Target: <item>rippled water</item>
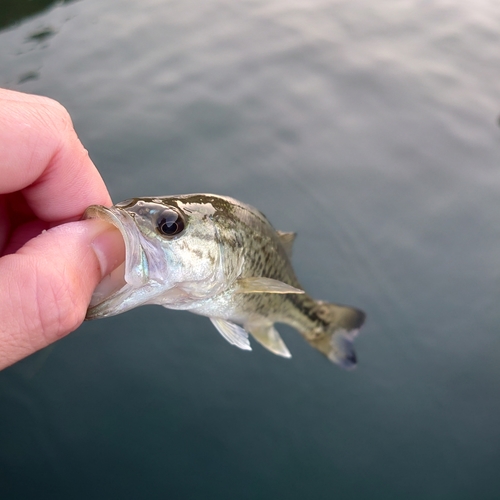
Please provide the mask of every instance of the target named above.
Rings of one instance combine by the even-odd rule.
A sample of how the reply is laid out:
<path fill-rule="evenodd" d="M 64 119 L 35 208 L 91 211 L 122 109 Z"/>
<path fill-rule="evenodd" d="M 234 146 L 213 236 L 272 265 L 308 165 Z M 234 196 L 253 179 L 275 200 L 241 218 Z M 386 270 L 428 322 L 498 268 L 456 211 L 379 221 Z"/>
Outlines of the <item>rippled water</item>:
<path fill-rule="evenodd" d="M 294 358 L 284 361 L 255 345 L 252 353 L 236 350 L 220 337 L 206 318 L 147 306 L 113 318 L 88 323 L 64 340 L 0 373 L 0 480 L 2 498 L 224 498 L 461 499 L 498 497 L 500 457 L 500 314 L 496 306 L 500 291 L 500 127 L 500 5 L 492 0 L 465 2 L 278 0 L 257 1 L 125 0 L 118 2 L 83 0 L 64 4 L 7 0 L 0 21 L 0 86 L 50 96 L 67 106 L 81 138 L 106 181 L 115 202 L 132 196 L 200 192 L 227 194 L 259 207 L 279 229 L 299 232 L 293 258 L 298 277 L 313 296 L 362 307 L 369 319 L 356 344 L 361 364 L 356 372 L 343 373 L 310 349 L 292 329 L 281 328 Z"/>

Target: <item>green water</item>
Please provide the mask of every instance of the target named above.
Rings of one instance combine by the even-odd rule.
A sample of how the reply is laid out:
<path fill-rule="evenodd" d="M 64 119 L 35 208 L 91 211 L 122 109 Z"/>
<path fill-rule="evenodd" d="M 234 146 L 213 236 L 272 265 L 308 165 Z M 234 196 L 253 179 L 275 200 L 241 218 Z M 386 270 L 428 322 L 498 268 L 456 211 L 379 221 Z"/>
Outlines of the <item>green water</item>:
<path fill-rule="evenodd" d="M 0 15 L 0 86 L 54 97 L 69 109 L 81 139 L 103 175 L 115 202 L 133 196 L 201 192 L 227 194 L 260 208 L 278 229 L 299 232 L 293 256 L 296 272 L 310 295 L 363 308 L 369 319 L 357 342 L 359 369 L 349 374 L 328 363 L 289 328 L 279 328 L 294 357 L 282 360 L 254 344 L 251 354 L 225 343 L 206 318 L 150 305 L 113 318 L 87 323 L 49 350 L 42 351 L 0 373 L 0 498 L 101 499 L 117 498 L 226 499 L 500 499 L 500 313 L 496 305 L 500 292 L 500 4 L 495 1 L 464 2 L 276 0 L 232 1 L 153 0 L 109 2 L 90 0 L 62 3 L 3 0 Z"/>

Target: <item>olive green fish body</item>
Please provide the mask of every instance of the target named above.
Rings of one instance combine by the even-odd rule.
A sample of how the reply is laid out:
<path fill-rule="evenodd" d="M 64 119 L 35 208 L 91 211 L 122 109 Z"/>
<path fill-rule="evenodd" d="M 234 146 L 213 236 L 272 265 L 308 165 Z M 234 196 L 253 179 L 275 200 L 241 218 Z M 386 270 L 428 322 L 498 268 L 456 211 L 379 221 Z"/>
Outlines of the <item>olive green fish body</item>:
<path fill-rule="evenodd" d="M 291 356 L 273 323 L 286 323 L 297 329 L 307 341 L 333 361 L 346 368 L 353 368 L 357 362 L 352 343 L 365 318 L 364 313 L 357 309 L 314 300 L 303 291 L 291 266 L 290 257 L 294 234 L 276 231 L 261 212 L 232 198 L 209 194 L 194 194 L 165 197 L 136 198 L 122 202 L 110 208 L 90 206 L 83 218 L 98 217 L 109 221 L 119 228 L 126 243 L 126 259 L 124 267 L 101 289 L 97 288 L 87 314 L 88 319 L 114 315 L 143 304 L 159 304 L 172 309 L 183 309 L 209 317 L 214 325 L 227 341 L 243 349 L 251 350 L 248 333 L 274 353 L 286 357 Z"/>

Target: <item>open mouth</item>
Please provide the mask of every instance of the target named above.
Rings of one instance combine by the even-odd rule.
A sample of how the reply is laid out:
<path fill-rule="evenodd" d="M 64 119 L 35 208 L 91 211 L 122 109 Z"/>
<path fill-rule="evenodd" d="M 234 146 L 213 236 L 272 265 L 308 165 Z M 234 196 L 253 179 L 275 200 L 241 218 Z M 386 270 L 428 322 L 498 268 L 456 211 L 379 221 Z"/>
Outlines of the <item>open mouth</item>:
<path fill-rule="evenodd" d="M 140 243 L 140 232 L 135 223 L 134 219 L 124 210 L 113 207 L 108 208 L 100 205 L 92 205 L 86 209 L 82 219 L 90 219 L 95 218 L 103 220 L 115 226 L 121 233 L 125 243 L 125 261 L 101 281 L 94 291 L 86 316 L 86 320 L 111 316 L 123 312 L 131 307 L 127 300 L 135 290 L 147 283 L 149 276 L 147 259 L 144 251 Z"/>

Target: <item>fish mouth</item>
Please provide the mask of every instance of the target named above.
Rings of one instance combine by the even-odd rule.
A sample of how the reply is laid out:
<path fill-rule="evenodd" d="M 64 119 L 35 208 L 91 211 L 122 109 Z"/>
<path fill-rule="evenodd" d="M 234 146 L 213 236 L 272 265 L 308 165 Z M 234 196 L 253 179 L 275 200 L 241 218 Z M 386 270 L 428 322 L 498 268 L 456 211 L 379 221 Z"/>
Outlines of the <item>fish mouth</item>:
<path fill-rule="evenodd" d="M 100 219 L 112 224 L 119 230 L 125 243 L 125 261 L 101 281 L 94 291 L 86 316 L 86 320 L 101 318 L 118 314 L 134 307 L 139 304 L 131 304 L 129 299 L 137 289 L 143 287 L 148 283 L 149 277 L 148 259 L 141 243 L 141 233 L 135 222 L 134 218 L 125 210 L 115 207 L 107 207 L 99 205 L 91 205 L 83 214 L 82 219 Z"/>

